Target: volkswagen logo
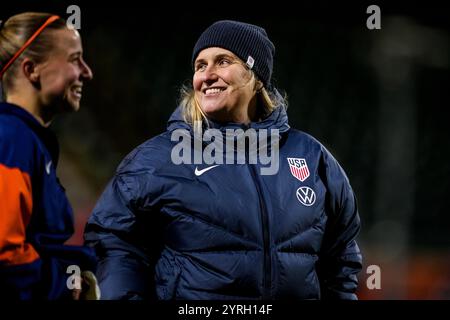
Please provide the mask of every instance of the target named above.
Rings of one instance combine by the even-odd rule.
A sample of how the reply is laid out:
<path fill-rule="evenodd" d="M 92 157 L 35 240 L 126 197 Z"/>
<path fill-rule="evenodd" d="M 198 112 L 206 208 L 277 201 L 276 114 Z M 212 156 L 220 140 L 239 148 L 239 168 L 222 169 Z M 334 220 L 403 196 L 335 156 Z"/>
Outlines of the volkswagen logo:
<path fill-rule="evenodd" d="M 315 203 L 316 197 L 315 193 L 311 188 L 304 186 L 299 188 L 298 188 L 296 192 L 297 199 L 304 205 L 307 206 L 311 206 Z"/>

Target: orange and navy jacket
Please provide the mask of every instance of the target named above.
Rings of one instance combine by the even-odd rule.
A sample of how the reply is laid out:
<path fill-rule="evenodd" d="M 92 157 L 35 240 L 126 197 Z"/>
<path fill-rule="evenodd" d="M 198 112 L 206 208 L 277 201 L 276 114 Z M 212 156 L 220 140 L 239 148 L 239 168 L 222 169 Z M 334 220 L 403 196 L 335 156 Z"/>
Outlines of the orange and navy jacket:
<path fill-rule="evenodd" d="M 29 113 L 25 109 L 9 103 L 0 103 L 0 298 L 15 299 L 61 299 L 70 297 L 70 292 L 66 283 L 72 273 L 68 266 L 76 265 L 82 270 L 93 270 L 95 266 L 95 257 L 90 248 L 79 246 L 67 246 L 63 243 L 70 238 L 74 230 L 72 209 L 56 174 L 59 151 L 58 143 L 54 134 L 42 125 Z"/>

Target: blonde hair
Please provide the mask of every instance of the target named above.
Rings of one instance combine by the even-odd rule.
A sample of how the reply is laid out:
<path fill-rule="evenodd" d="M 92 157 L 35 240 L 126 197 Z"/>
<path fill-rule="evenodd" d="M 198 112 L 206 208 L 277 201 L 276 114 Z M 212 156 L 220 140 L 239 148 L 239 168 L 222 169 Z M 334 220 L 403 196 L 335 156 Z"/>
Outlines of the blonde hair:
<path fill-rule="evenodd" d="M 16 53 L 35 32 L 53 15 L 48 13 L 25 12 L 11 17 L 0 27 L 0 71 L 5 66 Z M 14 85 L 14 80 L 21 62 L 26 58 L 32 59 L 35 63 L 40 63 L 44 61 L 48 58 L 48 54 L 55 46 L 54 42 L 49 30 L 66 29 L 66 24 L 64 20 L 59 18 L 47 26 L 42 32 L 11 65 L 6 71 L 1 80 L 3 90 L 6 96 L 8 90 L 12 89 Z"/>
<path fill-rule="evenodd" d="M 183 120 L 190 125 L 194 127 L 194 129 L 200 130 L 202 128 L 195 128 L 195 126 L 202 124 L 207 118 L 195 96 L 195 92 L 191 83 L 183 85 L 180 90 L 179 105 L 181 107 L 182 111 Z M 253 71 L 251 71 L 252 75 L 255 79 L 255 87 L 257 99 L 257 108 L 259 108 L 258 112 L 263 118 L 269 115 L 278 107 L 283 106 L 287 107 L 287 101 L 286 97 L 282 97 L 276 90 L 272 91 L 268 91 L 265 87 L 262 87 L 262 82 L 258 80 Z M 258 85 L 262 88 L 257 89 Z"/>

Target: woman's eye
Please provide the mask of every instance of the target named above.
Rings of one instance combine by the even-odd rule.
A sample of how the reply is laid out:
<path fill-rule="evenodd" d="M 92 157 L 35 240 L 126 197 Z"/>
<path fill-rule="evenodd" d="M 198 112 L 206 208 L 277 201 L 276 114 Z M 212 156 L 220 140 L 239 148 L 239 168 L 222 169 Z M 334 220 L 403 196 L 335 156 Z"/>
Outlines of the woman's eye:
<path fill-rule="evenodd" d="M 227 59 L 222 59 L 219 61 L 219 65 L 222 66 L 226 66 L 230 64 L 231 62 Z"/>
<path fill-rule="evenodd" d="M 206 64 L 197 64 L 195 70 L 197 71 L 201 71 L 205 69 L 206 69 Z"/>
<path fill-rule="evenodd" d="M 73 58 L 71 59 L 71 63 L 76 64 L 80 64 L 80 58 L 78 57 Z"/>

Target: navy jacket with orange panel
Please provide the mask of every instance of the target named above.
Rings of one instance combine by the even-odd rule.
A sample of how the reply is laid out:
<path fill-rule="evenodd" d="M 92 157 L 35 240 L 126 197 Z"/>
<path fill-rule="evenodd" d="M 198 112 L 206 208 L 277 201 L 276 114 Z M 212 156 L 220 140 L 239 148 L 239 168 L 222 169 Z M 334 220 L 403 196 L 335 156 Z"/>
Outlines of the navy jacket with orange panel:
<path fill-rule="evenodd" d="M 80 246 L 67 246 L 63 244 L 73 235 L 73 212 L 55 171 L 58 160 L 59 148 L 55 135 L 48 129 L 41 125 L 32 115 L 22 108 L 8 103 L 0 103 L 0 298 L 15 299 L 57 299 L 68 297 L 70 293 L 66 284 L 68 276 L 67 267 L 71 265 L 78 265 L 81 270 L 92 270 L 95 266 L 95 258 L 91 249 Z"/>

